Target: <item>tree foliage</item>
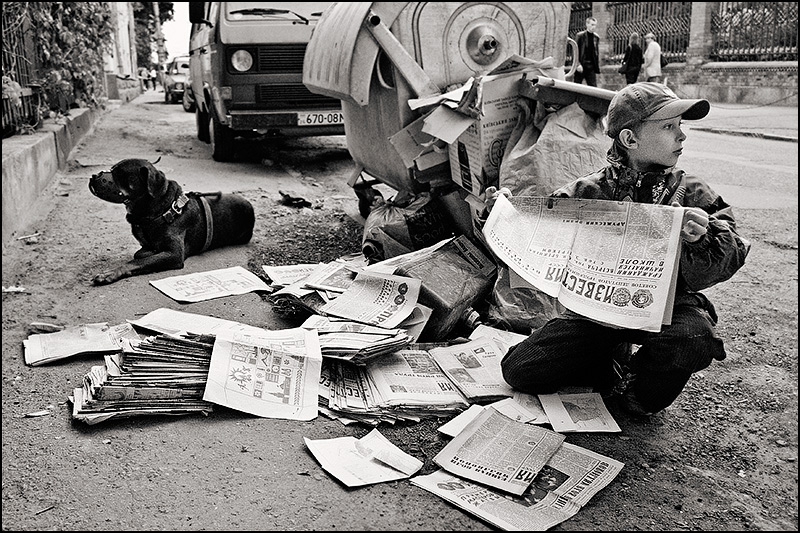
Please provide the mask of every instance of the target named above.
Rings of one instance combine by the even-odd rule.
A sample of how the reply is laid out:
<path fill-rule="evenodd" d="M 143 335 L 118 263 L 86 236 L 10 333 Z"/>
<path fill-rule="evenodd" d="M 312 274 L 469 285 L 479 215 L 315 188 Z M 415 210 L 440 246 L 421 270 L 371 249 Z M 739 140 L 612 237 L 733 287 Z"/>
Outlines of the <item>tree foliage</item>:
<path fill-rule="evenodd" d="M 133 2 L 135 26 L 135 32 L 137 55 L 137 64 L 141 67 L 145 67 L 149 69 L 155 68 L 155 64 L 152 60 L 152 52 L 156 43 L 156 28 L 153 2 Z M 174 18 L 174 2 L 158 2 L 159 10 L 159 23 L 161 24 Z"/>

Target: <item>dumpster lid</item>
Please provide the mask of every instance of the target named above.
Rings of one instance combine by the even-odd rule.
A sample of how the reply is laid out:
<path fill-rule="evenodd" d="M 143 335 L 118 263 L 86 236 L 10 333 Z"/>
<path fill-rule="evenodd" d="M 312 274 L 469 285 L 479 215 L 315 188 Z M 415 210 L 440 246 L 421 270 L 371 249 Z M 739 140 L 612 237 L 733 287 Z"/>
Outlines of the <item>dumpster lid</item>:
<path fill-rule="evenodd" d="M 315 93 L 351 102 L 361 106 L 368 105 L 369 93 L 373 70 L 380 47 L 363 23 L 367 15 L 371 11 L 378 15 L 387 26 L 391 25 L 409 2 L 336 2 L 324 12 L 315 29 L 306 51 L 304 59 L 303 82 L 309 90 Z"/>

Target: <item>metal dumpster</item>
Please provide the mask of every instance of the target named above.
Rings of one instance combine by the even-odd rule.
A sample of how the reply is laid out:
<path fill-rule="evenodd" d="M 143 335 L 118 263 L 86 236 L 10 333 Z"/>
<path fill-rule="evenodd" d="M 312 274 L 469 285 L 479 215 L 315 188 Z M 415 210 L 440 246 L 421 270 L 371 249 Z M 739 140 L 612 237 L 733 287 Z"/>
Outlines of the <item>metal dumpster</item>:
<path fill-rule="evenodd" d="M 421 172 L 407 167 L 389 141 L 390 137 L 422 115 L 408 107 L 408 99 L 437 94 L 456 86 L 461 86 L 471 77 L 487 73 L 514 54 L 535 59 L 551 57 L 562 73 L 566 54 L 568 26 L 571 6 L 570 2 L 354 2 L 334 3 L 322 16 L 308 46 L 304 62 L 303 83 L 313 92 L 342 99 L 348 149 L 357 166 L 349 182 L 352 187 L 365 174 L 397 190 L 416 192 L 428 188 L 430 183 L 450 176 L 449 163 Z"/>

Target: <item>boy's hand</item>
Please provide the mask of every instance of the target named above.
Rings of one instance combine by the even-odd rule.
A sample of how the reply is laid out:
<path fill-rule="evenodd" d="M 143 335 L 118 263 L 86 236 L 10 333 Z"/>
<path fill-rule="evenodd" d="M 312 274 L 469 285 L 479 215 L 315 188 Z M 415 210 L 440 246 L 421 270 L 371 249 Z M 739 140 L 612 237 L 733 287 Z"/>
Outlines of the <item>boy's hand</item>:
<path fill-rule="evenodd" d="M 490 212 L 496 201 L 501 194 L 507 198 L 512 198 L 512 193 L 509 188 L 504 187 L 499 190 L 495 186 L 490 186 L 486 188 L 484 202 L 487 213 Z"/>
<path fill-rule="evenodd" d="M 706 233 L 709 220 L 706 212 L 701 209 L 693 207 L 684 207 L 683 222 L 681 233 L 683 240 L 691 243 L 700 240 Z M 681 207 L 679 203 L 675 202 L 671 205 L 674 207 Z"/>

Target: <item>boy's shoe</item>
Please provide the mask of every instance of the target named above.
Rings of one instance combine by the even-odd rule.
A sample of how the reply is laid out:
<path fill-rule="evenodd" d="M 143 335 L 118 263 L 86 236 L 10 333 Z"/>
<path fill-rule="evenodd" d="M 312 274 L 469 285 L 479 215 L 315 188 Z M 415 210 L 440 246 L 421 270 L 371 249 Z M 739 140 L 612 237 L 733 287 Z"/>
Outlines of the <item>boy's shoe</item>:
<path fill-rule="evenodd" d="M 650 412 L 644 409 L 640 402 L 636 399 L 632 389 L 632 388 L 626 391 L 622 397 L 620 403 L 623 409 L 633 416 L 648 417 L 654 414 L 654 412 Z"/>

